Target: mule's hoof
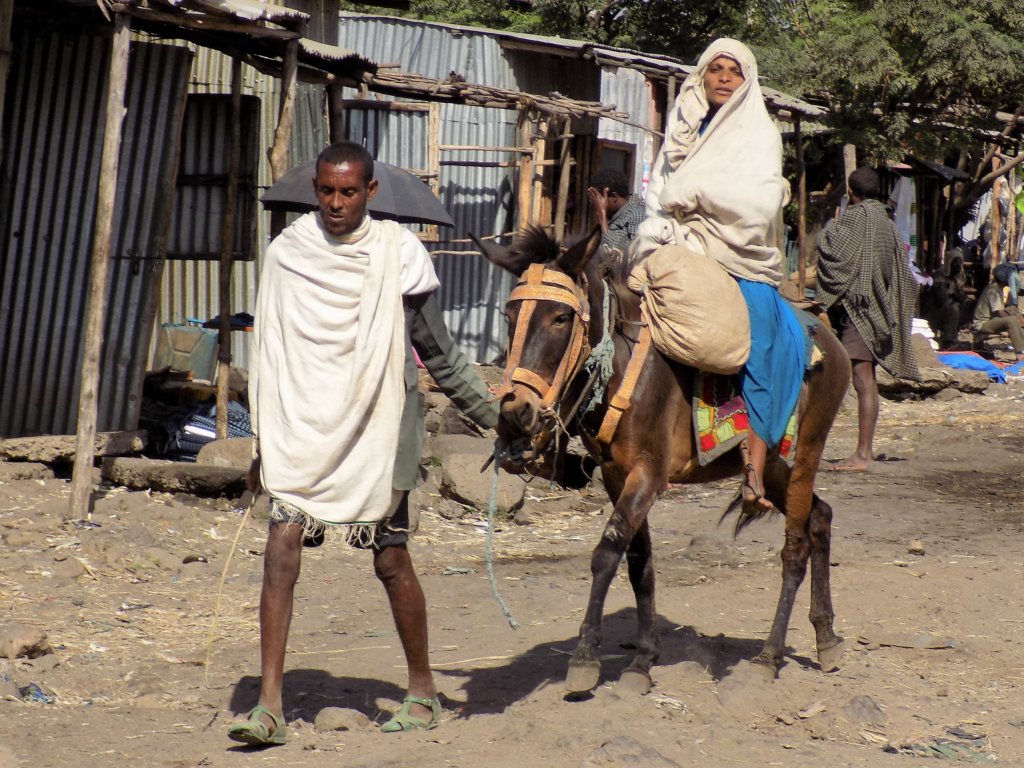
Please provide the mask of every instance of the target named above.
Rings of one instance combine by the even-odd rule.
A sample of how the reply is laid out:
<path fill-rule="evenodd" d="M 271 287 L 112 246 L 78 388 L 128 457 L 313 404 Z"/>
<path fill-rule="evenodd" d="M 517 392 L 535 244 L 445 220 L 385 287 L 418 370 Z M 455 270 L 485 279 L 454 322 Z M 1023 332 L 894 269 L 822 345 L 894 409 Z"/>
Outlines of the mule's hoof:
<path fill-rule="evenodd" d="M 570 661 L 566 682 L 566 688 L 569 693 L 576 694 L 588 693 L 597 687 L 600 677 L 600 664 L 596 661 Z"/>
<path fill-rule="evenodd" d="M 758 656 L 751 660 L 750 665 L 751 671 L 766 682 L 771 683 L 777 678 L 777 665 L 770 660 L 762 656 Z"/>
<path fill-rule="evenodd" d="M 845 652 L 845 643 L 843 639 L 839 638 L 837 643 L 829 648 L 819 649 L 817 653 L 820 670 L 827 673 L 835 671 L 839 667 L 839 663 Z"/>
<path fill-rule="evenodd" d="M 619 679 L 617 686 L 617 690 L 629 694 L 642 696 L 648 694 L 652 687 L 652 681 L 650 675 L 641 670 L 633 669 L 627 669 L 622 674 Z"/>

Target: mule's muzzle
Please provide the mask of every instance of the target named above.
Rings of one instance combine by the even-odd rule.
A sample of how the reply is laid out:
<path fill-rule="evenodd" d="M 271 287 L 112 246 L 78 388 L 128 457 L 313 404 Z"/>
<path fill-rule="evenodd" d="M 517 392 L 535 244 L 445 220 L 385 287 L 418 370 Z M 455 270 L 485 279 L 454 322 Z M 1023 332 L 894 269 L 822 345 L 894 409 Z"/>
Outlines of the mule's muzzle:
<path fill-rule="evenodd" d="M 515 387 L 503 396 L 499 405 L 501 419 L 507 429 L 509 438 L 514 439 L 518 437 L 532 437 L 541 429 L 540 406 L 540 401 L 536 394 L 531 391 L 521 387 Z"/>

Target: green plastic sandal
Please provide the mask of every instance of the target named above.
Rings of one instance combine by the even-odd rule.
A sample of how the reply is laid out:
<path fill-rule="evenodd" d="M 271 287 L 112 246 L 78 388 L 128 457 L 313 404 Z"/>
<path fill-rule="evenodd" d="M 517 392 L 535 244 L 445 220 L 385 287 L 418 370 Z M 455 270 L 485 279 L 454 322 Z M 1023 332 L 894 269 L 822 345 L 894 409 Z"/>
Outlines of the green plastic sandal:
<path fill-rule="evenodd" d="M 251 746 L 272 746 L 286 744 L 286 729 L 284 721 L 262 705 L 257 705 L 248 714 L 246 720 L 233 724 L 228 731 L 228 736 L 233 740 Z M 260 718 L 265 714 L 270 718 L 275 726 L 272 733 L 268 727 Z"/>
<path fill-rule="evenodd" d="M 418 729 L 428 730 L 437 726 L 441 716 L 441 707 L 439 694 L 429 698 L 418 697 L 410 694 L 406 696 L 400 709 L 391 720 L 381 726 L 381 731 L 386 733 L 412 731 Z M 412 704 L 418 704 L 431 710 L 432 716 L 429 722 L 417 717 L 412 716 L 409 711 Z"/>

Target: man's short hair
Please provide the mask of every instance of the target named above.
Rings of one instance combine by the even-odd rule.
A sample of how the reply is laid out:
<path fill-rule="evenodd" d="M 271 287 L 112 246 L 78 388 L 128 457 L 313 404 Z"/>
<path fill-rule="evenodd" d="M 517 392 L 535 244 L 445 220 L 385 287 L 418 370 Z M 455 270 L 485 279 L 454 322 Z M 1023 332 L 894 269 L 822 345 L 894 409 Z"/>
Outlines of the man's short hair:
<path fill-rule="evenodd" d="M 362 145 L 348 141 L 340 141 L 332 144 L 324 148 L 317 157 L 316 168 L 323 162 L 333 166 L 348 163 L 360 163 L 364 170 L 364 179 L 367 183 L 374 178 L 374 161 L 372 156 Z"/>
<path fill-rule="evenodd" d="M 629 196 L 630 185 L 625 175 L 618 170 L 606 168 L 602 169 L 595 173 L 591 180 L 591 186 L 599 190 L 607 189 L 620 197 L 625 198 Z"/>
<path fill-rule="evenodd" d="M 876 198 L 880 195 L 881 185 L 878 173 L 872 169 L 867 167 L 861 167 L 853 171 L 849 176 L 848 183 L 850 190 L 856 195 L 861 198 Z"/>

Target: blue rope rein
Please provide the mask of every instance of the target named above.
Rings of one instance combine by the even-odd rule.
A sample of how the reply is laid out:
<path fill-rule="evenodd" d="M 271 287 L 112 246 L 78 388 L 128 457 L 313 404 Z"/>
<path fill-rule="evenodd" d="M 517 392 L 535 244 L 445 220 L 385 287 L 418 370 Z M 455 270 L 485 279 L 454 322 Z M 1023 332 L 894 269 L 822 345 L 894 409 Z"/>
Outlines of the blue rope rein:
<path fill-rule="evenodd" d="M 498 450 L 496 447 L 492 481 L 488 505 L 488 523 L 486 531 L 485 552 L 485 563 L 493 597 L 498 603 L 511 628 L 516 631 L 520 626 L 506 603 L 499 593 L 494 572 L 493 541 L 497 494 L 499 482 L 500 461 L 498 457 Z"/>

